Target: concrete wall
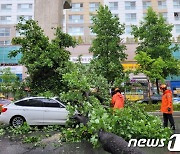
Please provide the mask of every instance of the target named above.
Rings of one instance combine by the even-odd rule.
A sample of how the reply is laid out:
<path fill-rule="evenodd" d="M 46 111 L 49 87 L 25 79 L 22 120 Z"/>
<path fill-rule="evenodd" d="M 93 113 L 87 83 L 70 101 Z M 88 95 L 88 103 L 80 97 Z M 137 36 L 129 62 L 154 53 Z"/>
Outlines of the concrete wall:
<path fill-rule="evenodd" d="M 49 36 L 50 39 L 54 38 L 54 36 L 55 30 L 52 28 L 62 27 L 63 25 L 63 9 L 65 1 L 66 0 L 35 0 L 34 7 L 35 5 L 35 13 L 34 11 L 35 16 L 35 20 L 38 21 L 39 25 L 43 28 L 46 35 Z"/>

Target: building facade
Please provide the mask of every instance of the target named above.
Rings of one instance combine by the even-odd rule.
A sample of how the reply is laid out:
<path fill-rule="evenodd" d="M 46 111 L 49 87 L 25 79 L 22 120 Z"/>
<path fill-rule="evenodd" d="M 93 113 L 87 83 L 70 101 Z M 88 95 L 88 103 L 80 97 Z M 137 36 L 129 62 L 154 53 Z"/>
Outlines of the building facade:
<path fill-rule="evenodd" d="M 52 28 L 57 28 L 55 27 L 61 26 L 62 28 L 63 14 L 63 9 L 67 9 L 70 8 L 70 0 L 55 0 L 51 1 L 47 0 L 0 0 L 0 70 L 4 69 L 2 68 L 10 67 L 12 72 L 14 73 L 22 80 L 27 77 L 26 76 L 26 68 L 23 66 L 18 65 L 18 62 L 21 57 L 20 53 L 17 57 L 9 59 L 8 55 L 10 51 L 15 50 L 19 48 L 19 46 L 12 46 L 11 43 L 12 38 L 15 37 L 19 36 L 19 32 L 18 31 L 17 32 L 15 27 L 18 22 L 19 22 L 21 16 L 22 17 L 23 17 L 27 20 L 31 19 L 35 19 L 44 30 L 45 34 L 46 35 L 51 39 L 53 38 L 53 34 L 54 32 Z"/>
<path fill-rule="evenodd" d="M 173 24 L 174 26 L 172 33 L 174 42 L 175 41 L 180 41 L 180 0 L 125 0 L 88 0 L 84 1 L 80 0 L 72 0 L 72 9 L 70 10 L 64 11 L 64 25 L 63 23 L 64 32 L 66 32 L 73 36 L 77 37 L 81 37 L 83 41 L 85 44 L 90 43 L 93 38 L 94 38 L 94 34 L 92 34 L 89 28 L 92 22 L 91 20 L 91 16 L 96 13 L 95 10 L 98 9 L 99 4 L 106 5 L 108 6 L 112 13 L 120 18 L 120 23 L 125 24 L 125 32 L 122 36 L 124 42 L 129 43 L 134 43 L 134 39 L 132 35 L 131 34 L 131 25 L 139 25 L 140 21 L 142 21 L 145 16 L 147 12 L 148 7 L 152 7 L 154 11 L 156 11 L 159 15 L 161 14 L 166 20 L 169 24 Z"/>
<path fill-rule="evenodd" d="M 44 30 L 46 35 L 52 39 L 56 30 L 52 29 L 63 25 L 63 30 L 73 36 L 81 38 L 85 44 L 90 44 L 94 36 L 94 35 L 89 28 L 92 22 L 91 18 L 98 8 L 100 4 L 108 6 L 112 13 L 120 18 L 120 22 L 125 24 L 125 32 L 122 36 L 124 42 L 131 43 L 135 42 L 131 33 L 131 25 L 139 25 L 140 21 L 142 21 L 147 12 L 147 9 L 150 5 L 158 14 L 162 14 L 168 23 L 175 25 L 172 32 L 174 41 L 180 41 L 180 0 L 120 0 L 85 0 L 87 1 L 80 0 L 17 0 L 0 0 L 0 45 L 7 45 L 11 44 L 11 39 L 20 34 L 15 30 L 15 26 L 18 22 L 21 15 L 26 19 L 33 19 L 37 20 L 39 24 Z M 64 10 L 64 16 L 63 13 L 63 9 L 70 8 L 68 4 L 72 1 L 72 9 L 68 10 Z"/>
<path fill-rule="evenodd" d="M 122 38 L 124 38 L 124 42 L 133 42 L 133 36 L 131 36 L 131 25 L 139 25 L 140 21 L 142 21 L 144 16 L 146 15 L 148 7 L 152 7 L 154 11 L 155 11 L 159 14 L 160 14 L 166 19 L 167 23 L 172 24 L 174 25 L 173 32 L 172 30 L 173 40 L 176 41 L 180 42 L 180 0 L 132 0 L 120 0 L 122 1 L 116 0 L 104 0 L 104 4 L 108 6 L 112 13 L 120 18 L 120 22 L 125 24 L 125 34 L 122 35 Z"/>
<path fill-rule="evenodd" d="M 7 53 L 17 47 L 8 48 L 10 47 L 12 38 L 19 35 L 18 31 L 16 31 L 15 26 L 18 22 L 20 17 L 22 16 L 26 19 L 35 19 L 44 30 L 45 33 L 51 40 L 54 36 L 55 28 L 61 26 L 65 32 L 72 36 L 82 40 L 82 45 L 80 45 L 75 48 L 70 48 L 71 56 L 71 60 L 74 61 L 77 59 L 78 55 L 83 55 L 83 59 L 84 63 L 88 63 L 92 57 L 92 56 L 88 51 L 90 45 L 95 35 L 91 32 L 90 27 L 92 23 L 91 17 L 95 14 L 100 4 L 108 6 L 111 11 L 113 15 L 118 16 L 120 20 L 120 23 L 125 24 L 125 33 L 121 36 L 126 44 L 127 48 L 126 52 L 128 55 L 128 59 L 123 64 L 124 68 L 128 69 L 131 68 L 133 69 L 137 67 L 134 57 L 137 44 L 134 43 L 134 39 L 131 34 L 131 25 L 139 25 L 140 21 L 142 21 L 147 12 L 148 7 L 152 7 L 158 14 L 162 14 L 168 23 L 175 25 L 174 26 L 172 33 L 174 41 L 180 41 L 180 0 L 0 0 L 0 62 L 3 66 L 9 64 L 9 63 L 14 64 L 14 60 L 8 60 Z M 70 2 L 72 7 L 70 10 L 62 10 L 70 8 Z M 17 70 L 13 68 L 17 66 L 13 66 L 11 67 L 15 70 Z M 21 69 L 22 73 L 25 71 Z M 174 55 L 179 57 L 179 52 L 178 55 Z"/>
<path fill-rule="evenodd" d="M 45 0 L 0 0 L 0 45 L 10 45 L 13 37 L 19 36 L 19 34 L 17 30 L 16 32 L 15 26 L 18 22 L 20 18 L 20 17 L 24 17 L 26 20 L 31 19 L 35 19 L 44 30 L 45 34 L 51 39 L 52 39 L 55 31 L 52 29 L 61 26 L 62 28 L 63 20 L 63 9 L 67 9 L 70 8 L 70 4 L 71 0 L 51 0 L 53 1 Z"/>
<path fill-rule="evenodd" d="M 0 45 L 10 45 L 11 43 L 12 38 L 19 35 L 18 31 L 16 31 L 15 26 L 18 22 L 21 16 L 28 20 L 29 19 L 33 19 L 34 17 L 34 0 L 0 0 Z"/>
<path fill-rule="evenodd" d="M 53 28 L 59 27 L 63 27 L 63 9 L 68 9 L 71 7 L 70 2 L 71 4 L 71 0 L 33 0 L 35 1 L 34 4 L 35 8 L 34 9 L 34 17 L 37 22 L 38 20 L 38 23 L 43 29 L 45 33 L 50 39 L 54 38 L 55 29 Z"/>
<path fill-rule="evenodd" d="M 96 10 L 99 8 L 100 4 L 103 4 L 103 0 L 85 0 L 87 1 L 79 0 L 72 0 L 72 8 L 69 10 L 65 10 L 64 13 L 64 25 L 63 23 L 64 32 L 65 32 L 79 39 L 82 39 L 82 42 L 85 44 L 90 44 L 95 35 L 92 33 L 90 27 L 92 23 L 92 19 L 91 21 L 93 15 L 96 14 Z"/>
<path fill-rule="evenodd" d="M 18 60 L 20 59 L 21 55 L 16 56 L 15 58 L 11 58 L 11 60 L 8 56 L 9 52 L 11 51 L 20 48 L 17 46 L 11 46 L 11 41 L 13 37 L 19 36 L 19 32 L 18 31 L 17 32 L 15 27 L 18 22 L 19 22 L 20 18 L 20 17 L 24 17 L 26 20 L 33 19 L 34 19 L 34 0 L 0 0 L 0 71 L 5 68 L 8 67 L 10 67 L 12 72 L 16 74 L 19 78 L 21 80 L 26 77 L 25 70 L 26 70 L 24 66 L 18 65 Z"/>

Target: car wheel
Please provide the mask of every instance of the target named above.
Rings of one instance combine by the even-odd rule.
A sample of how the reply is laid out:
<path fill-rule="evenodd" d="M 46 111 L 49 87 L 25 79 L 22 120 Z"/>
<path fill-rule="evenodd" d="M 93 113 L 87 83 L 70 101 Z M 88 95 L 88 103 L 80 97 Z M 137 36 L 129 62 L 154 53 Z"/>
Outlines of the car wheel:
<path fill-rule="evenodd" d="M 15 127 L 22 126 L 25 121 L 24 117 L 20 116 L 15 116 L 11 118 L 10 123 L 13 127 Z"/>

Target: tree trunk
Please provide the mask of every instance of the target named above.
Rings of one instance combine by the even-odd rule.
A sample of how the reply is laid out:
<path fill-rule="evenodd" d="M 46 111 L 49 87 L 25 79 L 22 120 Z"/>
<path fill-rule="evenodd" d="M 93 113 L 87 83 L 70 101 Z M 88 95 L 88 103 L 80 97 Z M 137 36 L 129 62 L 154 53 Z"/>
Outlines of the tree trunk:
<path fill-rule="evenodd" d="M 101 143 L 104 150 L 111 153 L 112 154 L 145 154 L 139 148 L 130 146 L 129 148 L 128 146 L 128 142 L 126 142 L 123 138 L 112 133 L 106 132 L 102 130 L 98 130 L 98 138 L 100 142 Z M 84 116 L 79 114 L 75 114 L 72 118 L 73 119 L 75 119 L 79 124 L 82 123 L 85 125 L 87 125 L 87 123 L 89 120 L 88 118 Z"/>
<path fill-rule="evenodd" d="M 151 89 L 150 84 L 150 80 L 148 78 L 148 94 L 149 100 L 149 104 L 152 104 L 151 95 Z"/>
<path fill-rule="evenodd" d="M 157 94 L 159 94 L 159 88 L 158 79 L 156 79 L 156 84 L 157 90 Z"/>

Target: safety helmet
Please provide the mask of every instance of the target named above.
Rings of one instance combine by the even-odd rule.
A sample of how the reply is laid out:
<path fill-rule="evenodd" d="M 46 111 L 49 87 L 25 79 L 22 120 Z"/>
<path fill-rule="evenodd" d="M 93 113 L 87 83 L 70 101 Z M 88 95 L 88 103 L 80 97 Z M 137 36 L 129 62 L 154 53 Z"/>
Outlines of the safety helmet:
<path fill-rule="evenodd" d="M 114 92 L 117 93 L 117 92 L 121 93 L 121 90 L 119 88 L 115 88 Z"/>
<path fill-rule="evenodd" d="M 166 84 L 162 84 L 160 87 L 161 90 L 166 90 L 167 89 L 167 85 Z"/>
<path fill-rule="evenodd" d="M 120 89 L 119 88 L 115 88 L 114 92 L 115 91 L 120 91 Z"/>

